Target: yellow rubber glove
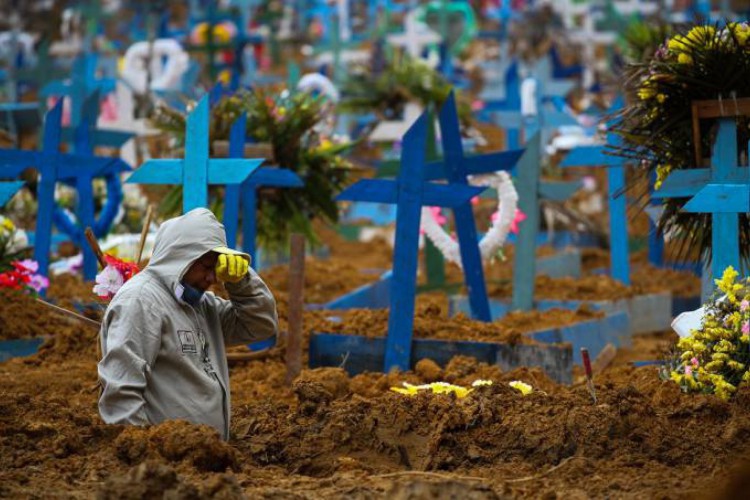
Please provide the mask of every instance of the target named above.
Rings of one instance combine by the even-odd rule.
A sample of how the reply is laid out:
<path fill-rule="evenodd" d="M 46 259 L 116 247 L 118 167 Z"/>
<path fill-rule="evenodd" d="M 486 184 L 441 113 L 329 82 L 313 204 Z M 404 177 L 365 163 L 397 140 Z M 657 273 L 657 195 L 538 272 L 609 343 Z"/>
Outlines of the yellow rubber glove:
<path fill-rule="evenodd" d="M 231 283 L 239 282 L 247 273 L 249 264 L 247 260 L 241 256 L 221 254 L 217 260 L 216 269 L 216 276 L 218 280 Z"/>

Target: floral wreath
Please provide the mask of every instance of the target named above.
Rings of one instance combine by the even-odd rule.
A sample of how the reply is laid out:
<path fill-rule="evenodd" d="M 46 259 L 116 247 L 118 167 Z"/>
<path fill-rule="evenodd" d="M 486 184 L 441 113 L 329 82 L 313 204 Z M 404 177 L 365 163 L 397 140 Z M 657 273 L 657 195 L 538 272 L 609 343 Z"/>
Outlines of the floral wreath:
<path fill-rule="evenodd" d="M 484 186 L 493 188 L 497 191 L 498 205 L 498 211 L 493 218 L 491 227 L 479 242 L 480 254 L 483 261 L 493 258 L 505 242 L 509 233 L 523 215 L 517 210 L 518 194 L 508 173 L 503 171 L 480 176 L 469 176 L 469 184 L 476 186 Z M 424 233 L 442 253 L 445 259 L 462 267 L 459 244 L 441 226 L 430 207 L 422 208 L 421 227 Z"/>

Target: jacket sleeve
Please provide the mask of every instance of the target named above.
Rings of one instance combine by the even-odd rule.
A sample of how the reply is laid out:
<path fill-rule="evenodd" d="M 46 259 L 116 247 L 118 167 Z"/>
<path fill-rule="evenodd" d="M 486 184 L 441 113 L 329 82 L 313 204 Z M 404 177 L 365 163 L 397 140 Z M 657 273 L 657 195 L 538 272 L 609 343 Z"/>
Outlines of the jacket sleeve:
<path fill-rule="evenodd" d="M 226 345 L 232 345 L 261 340 L 275 336 L 278 332 L 278 320 L 275 299 L 267 286 L 255 271 L 250 267 L 247 276 L 237 283 L 224 283 L 230 297 L 229 301 L 216 298 L 224 340 Z"/>
<path fill-rule="evenodd" d="M 161 343 L 161 319 L 146 305 L 147 301 L 140 298 L 124 298 L 112 304 L 107 311 L 100 331 L 102 358 L 98 365 L 98 373 L 102 388 L 99 404 L 100 413 L 105 423 L 144 425 L 149 424 L 145 409 L 146 402 L 144 396 L 149 374 L 158 354 Z"/>

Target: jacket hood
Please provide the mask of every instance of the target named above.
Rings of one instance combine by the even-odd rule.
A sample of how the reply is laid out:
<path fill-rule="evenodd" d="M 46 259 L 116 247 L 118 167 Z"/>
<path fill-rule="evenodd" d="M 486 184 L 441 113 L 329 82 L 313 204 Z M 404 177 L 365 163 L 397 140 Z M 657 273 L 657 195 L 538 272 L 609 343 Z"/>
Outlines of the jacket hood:
<path fill-rule="evenodd" d="M 212 212 L 204 208 L 196 208 L 183 215 L 164 222 L 157 232 L 152 257 L 147 267 L 161 279 L 171 290 L 175 290 L 192 263 L 208 252 L 226 246 L 226 235 L 224 227 L 217 219 Z M 249 260 L 248 254 L 241 254 L 245 256 Z"/>

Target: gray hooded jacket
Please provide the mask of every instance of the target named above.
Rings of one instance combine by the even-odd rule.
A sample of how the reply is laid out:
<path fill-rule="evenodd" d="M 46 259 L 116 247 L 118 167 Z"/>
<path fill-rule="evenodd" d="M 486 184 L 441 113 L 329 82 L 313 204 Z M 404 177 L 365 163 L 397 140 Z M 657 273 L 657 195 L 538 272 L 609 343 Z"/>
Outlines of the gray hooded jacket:
<path fill-rule="evenodd" d="M 230 405 L 229 380 L 225 346 L 270 338 L 277 333 L 278 323 L 274 298 L 265 284 L 251 268 L 241 282 L 225 284 L 231 300 L 224 300 L 207 291 L 196 308 L 182 300 L 182 278 L 193 262 L 214 248 L 227 246 L 224 228 L 208 209 L 195 209 L 180 217 L 165 222 L 157 232 L 152 259 L 147 267 L 124 285 L 110 303 L 105 313 L 100 334 L 102 358 L 97 367 L 103 390 L 98 404 L 104 422 L 141 425 L 154 424 L 170 419 L 183 419 L 195 423 L 212 425 L 227 440 L 229 436 Z"/>

